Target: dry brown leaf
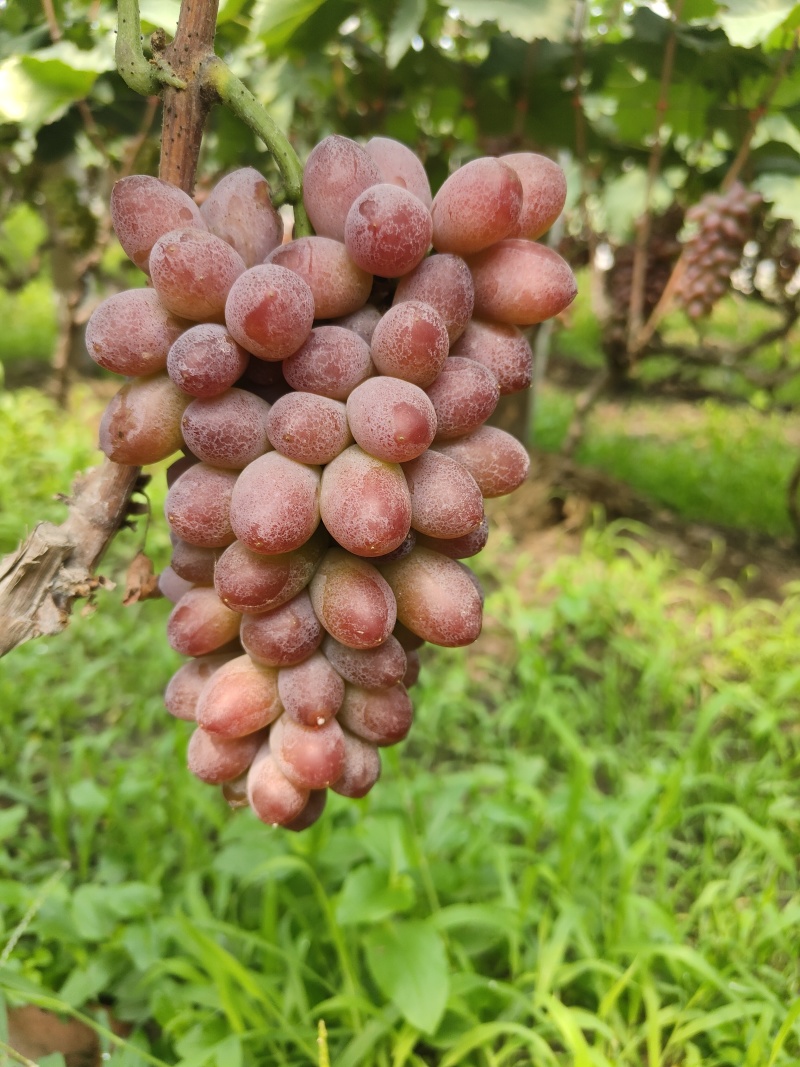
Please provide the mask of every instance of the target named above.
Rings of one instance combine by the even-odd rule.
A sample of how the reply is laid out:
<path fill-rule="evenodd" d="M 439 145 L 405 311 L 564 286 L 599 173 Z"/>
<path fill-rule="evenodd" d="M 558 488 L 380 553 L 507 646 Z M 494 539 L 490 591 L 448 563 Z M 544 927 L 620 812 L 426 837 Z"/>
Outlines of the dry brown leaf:
<path fill-rule="evenodd" d="M 126 607 L 141 600 L 160 597 L 161 593 L 158 589 L 158 579 L 154 571 L 153 563 L 145 553 L 140 551 L 133 559 L 128 568 L 126 576 L 126 590 L 123 603 Z"/>

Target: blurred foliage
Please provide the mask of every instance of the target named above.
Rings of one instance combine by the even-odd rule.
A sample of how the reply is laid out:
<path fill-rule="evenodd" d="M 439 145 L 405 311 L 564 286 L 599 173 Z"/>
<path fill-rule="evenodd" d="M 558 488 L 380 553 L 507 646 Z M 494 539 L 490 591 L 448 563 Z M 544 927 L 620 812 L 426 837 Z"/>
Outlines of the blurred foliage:
<path fill-rule="evenodd" d="M 599 229 L 620 227 L 616 214 L 635 215 L 643 205 L 640 178 L 652 142 L 664 45 L 673 28 L 664 0 L 604 0 L 587 5 L 550 0 L 466 0 L 451 7 L 434 0 L 222 0 L 216 49 L 294 137 L 302 155 L 322 136 L 334 131 L 352 136 L 390 135 L 415 147 L 426 161 L 434 186 L 462 161 L 483 152 L 535 147 L 553 153 L 563 148 L 584 164 Z M 0 11 L 0 155 L 12 179 L 4 197 L 33 197 L 44 169 L 59 162 L 74 173 L 118 162 L 143 113 L 145 104 L 113 72 L 114 6 L 107 0 L 59 0 L 49 25 L 37 0 L 19 0 Z M 663 123 L 666 146 L 658 194 L 669 201 L 677 189 L 692 200 L 723 175 L 800 24 L 800 5 L 773 0 L 753 6 L 730 0 L 690 0 L 681 7 L 673 75 Z M 782 211 L 800 209 L 789 180 L 800 172 L 800 64 L 787 71 L 769 109 L 758 120 L 750 175 L 782 200 Z M 208 174 L 263 157 L 263 150 L 238 122 L 218 110 L 212 122 L 203 163 Z M 142 12 L 145 35 L 157 26 L 175 31 L 178 0 L 144 0 Z M 155 166 L 154 138 L 140 159 L 144 170 Z M 86 99 L 94 128 L 76 105 Z M 577 124 L 584 127 L 585 151 L 576 142 Z"/>

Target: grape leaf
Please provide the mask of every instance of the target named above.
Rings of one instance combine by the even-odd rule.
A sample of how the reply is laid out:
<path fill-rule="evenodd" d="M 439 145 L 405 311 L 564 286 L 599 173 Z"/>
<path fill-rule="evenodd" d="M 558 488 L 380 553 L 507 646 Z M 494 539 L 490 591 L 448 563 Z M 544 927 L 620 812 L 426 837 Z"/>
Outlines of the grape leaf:
<path fill-rule="evenodd" d="M 91 89 L 97 76 L 94 72 L 75 70 L 58 60 L 42 63 L 34 60 L 29 56 L 13 56 L 0 64 L 0 122 L 18 123 L 35 130 L 60 118 L 75 101 L 85 98 Z"/>
<path fill-rule="evenodd" d="M 381 992 L 390 1000 L 411 1025 L 431 1035 L 438 1027 L 445 1010 L 449 992 L 449 972 L 443 941 L 431 924 L 420 921 L 406 921 L 370 931 L 365 940 L 366 956 L 370 971 Z"/>
<path fill-rule="evenodd" d="M 791 13 L 795 5 L 791 0 L 724 0 L 728 13 L 720 15 L 720 23 L 728 38 L 732 44 L 748 48 L 765 41 L 786 19 Z"/>
<path fill-rule="evenodd" d="M 177 27 L 180 4 L 179 0 L 141 0 L 140 11 L 141 20 L 149 26 L 163 28 L 173 35 Z"/>
<path fill-rule="evenodd" d="M 256 35 L 263 43 L 272 48 L 278 48 L 287 42 L 294 32 L 313 14 L 322 6 L 324 0 L 261 0 L 254 6 L 253 19 Z"/>
<path fill-rule="evenodd" d="M 394 69 L 406 53 L 414 37 L 418 32 L 426 10 L 426 0 L 400 0 L 391 21 L 386 48 L 386 61 L 389 68 Z"/>
<path fill-rule="evenodd" d="M 551 40 L 563 40 L 568 36 L 573 15 L 571 5 L 563 3 L 559 0 L 462 0 L 453 6 L 467 23 L 478 25 L 487 21 L 495 21 L 500 30 L 514 35 L 526 41 L 543 38 Z"/>

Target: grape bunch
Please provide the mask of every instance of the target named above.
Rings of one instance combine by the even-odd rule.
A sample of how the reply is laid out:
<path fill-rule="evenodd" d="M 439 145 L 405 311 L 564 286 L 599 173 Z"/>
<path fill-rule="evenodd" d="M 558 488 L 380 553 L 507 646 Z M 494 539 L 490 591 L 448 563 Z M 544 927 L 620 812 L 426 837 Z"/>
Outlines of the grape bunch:
<path fill-rule="evenodd" d="M 185 452 L 169 469 L 166 514 L 174 548 L 159 585 L 174 604 L 167 627 L 170 646 L 189 658 L 168 683 L 164 700 L 171 715 L 196 724 L 188 746 L 188 768 L 207 783 L 219 784 L 232 807 L 249 805 L 263 822 L 299 830 L 313 823 L 323 809 L 328 787 L 347 797 L 364 797 L 380 775 L 380 748 L 404 739 L 414 717 L 408 690 L 418 678 L 420 647 L 426 642 L 457 648 L 475 641 L 482 624 L 480 584 L 462 560 L 480 551 L 489 536 L 482 499 L 512 492 L 528 475 L 529 455 L 511 435 L 485 424 L 500 396 L 526 388 L 531 380 L 531 348 L 520 328 L 560 313 L 576 295 L 574 276 L 562 257 L 535 241 L 559 215 L 565 199 L 564 175 L 552 161 L 532 153 L 474 160 L 453 173 L 433 199 L 422 162 L 400 142 L 374 137 L 366 146 L 332 135 L 313 148 L 304 170 L 304 205 L 316 233 L 286 241 L 266 180 L 250 167 L 225 176 L 198 207 L 183 191 L 145 174 L 123 178 L 112 191 L 113 227 L 127 255 L 149 276 L 150 286 L 113 295 L 97 308 L 87 327 L 87 350 L 99 365 L 129 377 L 102 417 L 100 446 L 114 462 L 141 466 Z"/>
<path fill-rule="evenodd" d="M 668 211 L 652 220 L 649 238 L 647 242 L 643 299 L 643 316 L 647 319 L 659 301 L 681 250 L 677 235 L 683 221 L 683 213 L 677 205 L 673 205 Z M 606 286 L 609 298 L 610 310 L 607 333 L 609 340 L 626 347 L 633 281 L 633 266 L 636 252 L 634 242 L 615 249 L 614 262 L 606 276 Z"/>
<path fill-rule="evenodd" d="M 728 290 L 732 273 L 740 263 L 745 245 L 752 233 L 754 212 L 763 203 L 760 193 L 748 190 L 740 183 L 735 181 L 726 192 L 709 194 L 686 212 L 686 221 L 696 224 L 697 232 L 684 246 L 683 254 L 685 266 L 675 298 L 691 319 L 698 320 L 707 316 L 715 304 Z"/>

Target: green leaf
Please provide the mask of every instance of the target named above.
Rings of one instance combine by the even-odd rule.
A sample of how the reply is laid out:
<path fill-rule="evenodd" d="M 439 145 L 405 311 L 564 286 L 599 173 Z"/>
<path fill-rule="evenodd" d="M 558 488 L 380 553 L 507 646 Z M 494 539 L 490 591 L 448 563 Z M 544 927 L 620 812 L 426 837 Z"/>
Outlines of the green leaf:
<path fill-rule="evenodd" d="M 113 974 L 113 969 L 110 965 L 109 961 L 101 956 L 92 960 L 84 967 L 73 970 L 59 992 L 59 996 L 68 1004 L 74 1007 L 79 1007 L 108 989 L 109 984 Z"/>
<path fill-rule="evenodd" d="M 758 178 L 752 185 L 772 204 L 772 212 L 776 217 L 793 220 L 800 227 L 800 183 L 795 176 L 775 174 L 765 174 Z"/>
<path fill-rule="evenodd" d="M 370 971 L 381 992 L 390 1000 L 411 1025 L 424 1032 L 431 1034 L 435 1032 L 444 1013 L 449 992 L 449 974 L 444 942 L 429 923 L 417 921 L 396 922 L 390 927 L 370 931 L 365 940 L 366 957 Z"/>
<path fill-rule="evenodd" d="M 403 874 L 390 880 L 388 870 L 371 865 L 362 865 L 349 874 L 343 885 L 336 911 L 337 921 L 343 925 L 355 925 L 361 923 L 372 923 L 386 919 L 398 912 L 407 911 L 413 906 L 415 897 L 410 878 Z"/>
<path fill-rule="evenodd" d="M 686 22 L 691 22 L 711 19 L 715 17 L 720 9 L 717 0 L 686 0 L 681 9 L 681 21 Z M 670 6 L 674 9 L 676 7 L 674 0 L 673 0 Z"/>
<path fill-rule="evenodd" d="M 0 122 L 18 123 L 35 130 L 60 118 L 75 101 L 85 98 L 90 91 L 96 77 L 92 72 L 74 71 L 62 63 L 43 64 L 31 62 L 30 57 L 16 56 L 8 59 L 0 65 Z"/>
<path fill-rule="evenodd" d="M 108 803 L 107 795 L 90 779 L 85 779 L 72 785 L 68 791 L 68 797 L 71 804 L 77 811 L 83 814 L 98 816 L 106 810 Z"/>
<path fill-rule="evenodd" d="M 267 46 L 276 49 L 285 44 L 296 30 L 323 5 L 324 0 L 258 0 L 253 11 L 253 24 L 255 28 L 255 35 Z"/>
<path fill-rule="evenodd" d="M 721 15 L 719 21 L 728 38 L 732 44 L 747 48 L 752 47 L 766 40 L 786 19 L 791 13 L 795 5 L 791 0 L 724 0 L 729 13 Z"/>
<path fill-rule="evenodd" d="M 426 0 L 399 0 L 397 7 L 391 21 L 386 48 L 386 61 L 389 68 L 394 69 L 406 53 L 414 37 L 418 32 L 426 10 Z"/>
<path fill-rule="evenodd" d="M 81 885 L 74 891 L 72 902 L 72 912 L 74 924 L 80 936 L 87 941 L 102 941 L 110 937 L 116 924 L 116 919 L 110 905 L 112 890 L 96 885 Z"/>
<path fill-rule="evenodd" d="M 121 885 L 109 887 L 109 907 L 114 914 L 122 919 L 146 915 L 159 904 L 161 897 L 160 891 L 155 887 L 140 882 L 132 882 Z"/>
<path fill-rule="evenodd" d="M 232 1034 L 221 1042 L 217 1044 L 214 1050 L 214 1059 L 218 1067 L 242 1067 L 243 1061 L 243 1051 L 242 1040 L 238 1035 Z"/>
<path fill-rule="evenodd" d="M 50 64 L 57 63 L 75 72 L 90 72 L 98 75 L 115 69 L 116 65 L 112 48 L 109 41 L 90 49 L 79 49 L 72 41 L 62 40 L 52 45 L 28 54 L 24 58 L 31 63 Z"/>
<path fill-rule="evenodd" d="M 487 21 L 495 21 L 499 29 L 526 41 L 537 39 L 564 40 L 568 36 L 573 16 L 571 6 L 559 0 L 461 0 L 456 6 L 463 20 L 472 25 L 479 25 Z"/>
<path fill-rule="evenodd" d="M 174 33 L 177 26 L 180 4 L 180 0 L 141 0 L 140 7 L 140 15 L 142 23 L 154 28 L 158 27 Z"/>
<path fill-rule="evenodd" d="M 5 840 L 15 835 L 26 818 L 28 814 L 27 808 L 23 805 L 15 805 L 0 812 L 0 841 Z"/>
<path fill-rule="evenodd" d="M 11 56 L 0 64 L 0 121 L 19 123 L 35 130 L 60 118 L 75 101 L 85 98 L 91 90 L 98 75 L 114 69 L 114 58 L 110 45 L 87 50 L 80 49 L 70 41 L 63 40 L 49 47 L 27 54 Z"/>
<path fill-rule="evenodd" d="M 223 0 L 218 14 L 217 25 L 220 26 L 238 17 L 248 0 Z"/>

